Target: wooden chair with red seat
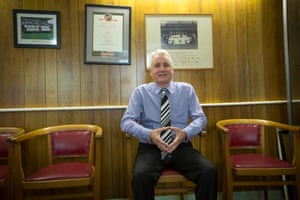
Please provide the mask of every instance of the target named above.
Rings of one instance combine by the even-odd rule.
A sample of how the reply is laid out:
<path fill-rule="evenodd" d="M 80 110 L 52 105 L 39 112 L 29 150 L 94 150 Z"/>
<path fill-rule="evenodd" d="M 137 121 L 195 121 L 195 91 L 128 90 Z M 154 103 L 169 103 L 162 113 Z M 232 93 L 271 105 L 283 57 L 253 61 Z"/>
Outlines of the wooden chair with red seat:
<path fill-rule="evenodd" d="M 223 199 L 230 200 L 233 198 L 233 193 L 234 187 L 247 186 L 245 187 L 252 186 L 263 187 L 270 186 L 293 185 L 295 186 L 298 199 L 300 198 L 300 151 L 299 147 L 300 141 L 300 127 L 294 126 L 272 121 L 259 119 L 224 119 L 226 120 L 221 120 L 216 123 L 217 128 L 221 134 L 223 148 L 225 167 L 224 172 Z M 293 142 L 294 150 L 292 162 L 282 160 L 278 155 L 278 149 L 275 155 L 267 150 L 266 140 L 270 144 L 277 144 L 276 137 L 279 130 L 287 130 L 293 135 Z M 289 176 L 289 179 L 282 179 L 282 176 Z M 265 198 L 267 198 L 267 194 L 265 189 Z M 255 150 L 255 152 L 250 152 L 248 150 Z M 243 149 L 248 152 L 243 153 Z"/>
<path fill-rule="evenodd" d="M 65 125 L 60 125 L 43 128 L 31 131 L 23 135 L 9 138 L 9 142 L 14 146 L 15 152 L 15 182 L 14 184 L 16 200 L 27 199 L 74 199 L 78 198 L 82 199 L 91 198 L 98 200 L 100 199 L 100 178 L 101 156 L 101 146 L 102 128 L 96 125 L 82 124 L 67 124 Z M 34 164 L 38 164 L 37 167 L 33 167 Z"/>
<path fill-rule="evenodd" d="M 155 188 L 155 195 L 178 194 L 180 195 L 180 200 L 184 200 L 184 194 L 194 192 L 195 187 L 194 183 L 190 181 L 177 171 L 176 170 L 171 168 L 166 168 L 162 173 Z M 133 168 L 135 151 L 134 153 L 132 148 L 134 141 L 131 140 L 132 136 L 128 133 L 125 134 L 126 142 L 126 152 L 127 160 L 126 158 L 127 166 L 127 177 L 129 180 L 128 187 L 129 195 L 129 199 L 133 200 L 133 197 L 131 185 L 131 179 L 133 175 Z M 199 152 L 200 151 L 202 155 L 205 155 L 205 139 L 206 131 L 202 131 L 199 135 L 200 140 L 199 142 L 200 148 Z"/>
<path fill-rule="evenodd" d="M 19 135 L 24 133 L 26 131 L 22 128 L 16 127 L 0 127 L 0 189 L 1 197 L 8 200 L 9 199 L 13 199 L 13 172 L 13 168 L 11 164 L 11 160 L 13 159 L 13 152 L 9 151 L 8 152 L 8 147 L 7 138 L 8 138 L 14 135 Z"/>

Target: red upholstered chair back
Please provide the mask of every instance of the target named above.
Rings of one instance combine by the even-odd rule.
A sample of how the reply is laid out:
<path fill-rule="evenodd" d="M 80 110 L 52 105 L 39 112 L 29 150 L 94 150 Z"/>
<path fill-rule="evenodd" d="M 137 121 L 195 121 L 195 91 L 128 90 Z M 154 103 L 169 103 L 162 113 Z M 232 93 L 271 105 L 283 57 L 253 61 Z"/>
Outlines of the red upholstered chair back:
<path fill-rule="evenodd" d="M 24 129 L 16 127 L 0 127 L 0 189 L 1 199 L 7 200 L 12 199 L 13 199 L 13 192 L 12 188 L 13 183 L 14 169 L 12 162 L 14 158 L 13 151 L 9 150 L 9 146 L 7 140 L 10 137 L 18 134 L 22 134 L 25 132 Z"/>
<path fill-rule="evenodd" d="M 5 158 L 9 157 L 8 156 L 8 145 L 7 141 L 6 141 L 8 137 L 12 136 L 15 133 L 9 132 L 1 132 L 0 135 L 0 159 Z"/>
<path fill-rule="evenodd" d="M 225 126 L 229 131 L 229 144 L 230 148 L 239 148 L 243 147 L 254 148 L 259 148 L 261 144 L 261 126 L 257 124 L 231 124 Z"/>
<path fill-rule="evenodd" d="M 8 168 L 7 164 L 8 156 L 8 145 L 7 141 L 6 141 L 8 137 L 12 136 L 15 133 L 9 132 L 1 132 L 0 135 L 0 168 L 0 181 L 3 182 L 7 174 Z M 0 185 L 2 185 L 1 183 Z"/>
<path fill-rule="evenodd" d="M 7 138 L 16 134 L 22 134 L 26 131 L 24 129 L 16 127 L 0 127 L 0 160 L 7 160 L 8 158 L 8 145 Z"/>
<path fill-rule="evenodd" d="M 60 131 L 54 132 L 51 134 L 51 138 L 52 156 L 55 157 L 66 156 L 79 155 L 88 156 L 90 148 L 91 135 L 91 131 L 85 130 L 73 130 L 69 131 Z"/>

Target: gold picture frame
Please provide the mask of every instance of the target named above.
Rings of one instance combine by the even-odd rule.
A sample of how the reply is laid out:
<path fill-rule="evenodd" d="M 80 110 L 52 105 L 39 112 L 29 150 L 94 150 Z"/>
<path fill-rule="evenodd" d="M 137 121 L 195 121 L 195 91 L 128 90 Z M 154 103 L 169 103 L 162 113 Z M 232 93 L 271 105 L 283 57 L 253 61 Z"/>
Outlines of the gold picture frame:
<path fill-rule="evenodd" d="M 179 70 L 202 69 L 213 69 L 213 29 L 212 25 L 213 21 L 213 16 L 210 14 L 159 14 L 145 14 L 145 24 L 146 56 L 146 68 L 150 67 L 150 60 L 151 52 L 160 48 L 168 50 L 171 55 L 174 62 L 174 68 Z"/>

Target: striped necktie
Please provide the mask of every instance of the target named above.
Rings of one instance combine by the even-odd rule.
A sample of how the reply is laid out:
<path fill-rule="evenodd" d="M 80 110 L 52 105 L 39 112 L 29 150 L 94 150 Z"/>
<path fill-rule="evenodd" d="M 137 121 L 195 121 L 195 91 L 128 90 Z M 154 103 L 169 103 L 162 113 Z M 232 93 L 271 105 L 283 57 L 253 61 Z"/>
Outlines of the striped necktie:
<path fill-rule="evenodd" d="M 171 126 L 170 107 L 169 102 L 166 92 L 167 94 L 167 89 L 162 89 L 161 104 L 161 127 Z M 170 129 L 167 130 L 161 133 L 161 136 L 162 140 L 168 144 L 169 144 L 173 141 L 173 137 Z M 167 155 L 167 153 L 166 152 L 162 152 L 161 157 L 163 160 Z"/>

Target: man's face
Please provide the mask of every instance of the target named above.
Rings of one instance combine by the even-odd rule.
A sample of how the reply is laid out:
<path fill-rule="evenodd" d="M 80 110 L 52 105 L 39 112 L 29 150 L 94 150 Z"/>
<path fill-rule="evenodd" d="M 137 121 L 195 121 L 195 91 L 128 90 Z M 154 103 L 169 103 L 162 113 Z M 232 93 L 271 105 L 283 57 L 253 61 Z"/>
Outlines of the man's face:
<path fill-rule="evenodd" d="M 154 81 L 155 82 L 160 86 L 163 88 L 168 86 L 172 78 L 173 70 L 173 68 L 169 60 L 166 56 L 162 55 L 156 55 L 153 60 L 153 63 L 150 68 L 150 74 Z"/>

